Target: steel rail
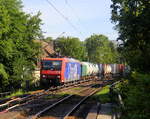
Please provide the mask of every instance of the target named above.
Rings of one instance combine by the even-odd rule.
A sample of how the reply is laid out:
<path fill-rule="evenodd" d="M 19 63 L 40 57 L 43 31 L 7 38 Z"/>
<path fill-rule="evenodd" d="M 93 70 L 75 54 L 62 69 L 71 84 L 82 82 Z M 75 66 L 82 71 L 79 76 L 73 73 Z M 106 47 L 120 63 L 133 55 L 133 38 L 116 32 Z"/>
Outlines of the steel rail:
<path fill-rule="evenodd" d="M 73 96 L 74 95 L 70 95 L 66 97 L 51 105 L 47 107 L 43 110 L 39 112 L 34 116 L 28 119 L 36 119 L 42 114 L 50 109 L 54 107 L 60 103 L 64 101 Z"/>
<path fill-rule="evenodd" d="M 66 97 L 51 105 L 40 111 L 33 116 L 32 116 L 27 119 L 38 119 L 36 118 L 40 117 L 40 115 L 41 115 L 47 111 L 53 108 L 59 104 L 72 97 L 72 96 L 76 96 L 74 94 L 72 95 L 70 95 Z M 90 88 L 85 88 L 87 89 L 84 89 L 78 92 L 79 93 L 80 93 L 87 90 L 88 89 Z M 94 85 L 95 85 L 95 84 L 94 83 Z M 92 84 L 92 86 L 93 86 L 93 85 Z"/>
<path fill-rule="evenodd" d="M 8 112 L 10 110 L 19 106 L 23 106 L 24 105 L 37 99 L 43 96 L 44 95 L 40 95 L 35 99 L 33 99 L 26 102 L 22 104 L 18 104 L 14 105 L 11 107 L 10 107 L 3 111 L 4 112 Z M 69 88 L 65 88 L 68 89 L 72 87 L 67 87 Z M 79 86 L 77 85 L 76 85 L 74 86 Z"/>
<path fill-rule="evenodd" d="M 80 100 L 78 104 L 77 104 L 65 115 L 64 119 L 66 119 L 78 109 L 82 103 L 86 101 L 87 99 L 101 89 L 96 89 L 98 90 L 95 90 L 89 94 L 89 95 L 85 97 L 81 100 Z"/>
<path fill-rule="evenodd" d="M 18 103 L 19 104 L 24 101 L 28 100 L 37 96 L 40 96 L 36 94 L 32 94 L 27 96 L 26 97 L 13 99 L 5 103 L 0 105 L 0 108 L 2 108 L 6 106 L 8 106 L 10 109 L 9 105 L 12 105 L 13 108 L 16 104 L 14 104 L 12 103 Z M 1 112 L 6 112 L 4 110 Z M 39 92 L 39 94 L 40 94 L 40 93 Z M 18 102 L 16 102 L 16 101 L 17 101 Z M 7 109 L 6 108 L 6 110 L 7 110 Z"/>
<path fill-rule="evenodd" d="M 78 84 L 74 85 L 73 83 L 69 83 L 71 84 L 64 86 L 66 85 L 62 86 L 58 86 L 53 88 L 53 87 L 48 89 L 45 91 L 44 91 L 34 94 L 26 96 L 26 97 L 14 99 L 6 103 L 0 105 L 0 108 L 7 106 L 9 107 L 5 109 L 0 112 L 1 113 L 5 113 L 12 109 L 22 105 L 24 105 L 34 100 L 36 100 L 33 98 L 39 98 L 46 94 L 47 93 L 61 89 L 66 88 L 67 89 L 81 85 L 83 83 L 88 82 L 93 80 L 89 79 L 87 80 L 76 82 Z M 16 102 L 14 101 L 18 101 L 18 104 L 14 104 L 14 105 L 10 103 Z M 25 101 L 27 100 L 27 102 L 23 103 L 21 102 Z M 9 105 L 12 105 L 10 108 Z"/>

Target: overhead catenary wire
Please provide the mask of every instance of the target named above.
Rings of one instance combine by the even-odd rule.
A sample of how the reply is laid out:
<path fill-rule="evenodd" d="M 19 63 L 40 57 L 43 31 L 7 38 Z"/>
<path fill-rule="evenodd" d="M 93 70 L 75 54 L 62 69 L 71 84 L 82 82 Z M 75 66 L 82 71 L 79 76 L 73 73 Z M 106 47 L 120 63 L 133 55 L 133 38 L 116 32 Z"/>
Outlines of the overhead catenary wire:
<path fill-rule="evenodd" d="M 45 1 L 59 14 L 64 20 L 66 20 L 67 23 L 77 32 L 82 36 L 83 36 L 82 32 L 78 30 L 78 28 L 73 24 L 72 23 L 69 19 L 68 17 L 67 17 L 56 8 L 54 4 L 51 4 L 53 3 L 48 0 Z"/>
<path fill-rule="evenodd" d="M 72 7 L 68 1 L 69 0 L 65 0 L 66 5 L 68 6 L 78 21 L 78 22 L 82 27 L 87 34 L 87 29 L 86 31 L 87 28 L 83 25 L 79 16 L 76 12 L 74 8 Z"/>

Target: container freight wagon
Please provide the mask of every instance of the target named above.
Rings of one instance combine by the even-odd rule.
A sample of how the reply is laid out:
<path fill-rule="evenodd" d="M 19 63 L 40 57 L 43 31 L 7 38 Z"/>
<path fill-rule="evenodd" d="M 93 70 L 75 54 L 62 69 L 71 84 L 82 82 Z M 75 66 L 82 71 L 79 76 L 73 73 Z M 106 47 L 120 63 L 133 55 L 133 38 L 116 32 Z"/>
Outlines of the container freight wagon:
<path fill-rule="evenodd" d="M 55 85 L 59 85 L 64 83 L 73 81 L 78 80 L 80 79 L 81 73 L 81 66 L 80 62 L 74 59 L 70 58 L 43 58 L 41 62 L 41 72 L 40 70 L 41 78 L 40 76 L 41 85 L 46 85 L 50 86 Z"/>
<path fill-rule="evenodd" d="M 87 74 L 89 73 L 88 70 L 88 66 L 87 62 L 81 62 L 81 75 L 83 78 L 89 75 Z"/>
<path fill-rule="evenodd" d="M 124 73 L 125 75 L 130 73 L 131 71 L 131 69 L 129 65 L 125 65 L 124 69 Z"/>
<path fill-rule="evenodd" d="M 93 76 L 98 75 L 99 69 L 97 64 L 92 64 L 92 75 L 95 75 Z"/>
<path fill-rule="evenodd" d="M 111 68 L 110 64 L 103 64 L 103 69 L 104 75 L 111 74 L 112 69 Z"/>
<path fill-rule="evenodd" d="M 119 74 L 119 65 L 117 64 L 110 64 L 112 70 L 111 71 L 112 75 L 116 75 Z"/>
<path fill-rule="evenodd" d="M 88 62 L 81 62 L 82 68 L 81 66 L 81 70 L 82 74 L 81 72 L 83 78 L 84 77 L 87 76 L 85 77 L 90 76 L 91 76 L 93 71 L 92 68 L 92 64 Z"/>
<path fill-rule="evenodd" d="M 125 69 L 125 65 L 123 64 L 119 64 L 119 74 L 122 75 L 123 75 Z"/>
<path fill-rule="evenodd" d="M 121 75 L 123 74 L 125 69 L 125 65 L 123 64 L 110 64 L 112 71 L 111 70 L 112 75 L 118 75 L 116 74 Z"/>
<path fill-rule="evenodd" d="M 103 66 L 103 64 L 98 64 L 99 71 L 98 74 L 100 76 L 102 76 L 104 71 Z"/>
<path fill-rule="evenodd" d="M 81 66 L 82 64 L 81 68 L 81 72 L 82 76 L 81 74 L 82 77 L 92 76 L 96 76 L 98 74 L 99 70 L 98 65 L 96 64 L 94 64 L 86 62 L 81 62 Z"/>

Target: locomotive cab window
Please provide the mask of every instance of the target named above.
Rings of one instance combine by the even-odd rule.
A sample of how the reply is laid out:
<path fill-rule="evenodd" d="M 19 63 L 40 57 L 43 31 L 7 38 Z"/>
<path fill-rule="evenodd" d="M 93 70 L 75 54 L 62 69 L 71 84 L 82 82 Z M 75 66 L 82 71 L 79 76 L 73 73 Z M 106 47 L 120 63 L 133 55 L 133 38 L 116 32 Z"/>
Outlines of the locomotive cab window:
<path fill-rule="evenodd" d="M 57 60 L 43 60 L 41 64 L 42 64 L 42 69 L 45 70 L 59 71 L 61 70 L 62 62 L 63 61 Z"/>

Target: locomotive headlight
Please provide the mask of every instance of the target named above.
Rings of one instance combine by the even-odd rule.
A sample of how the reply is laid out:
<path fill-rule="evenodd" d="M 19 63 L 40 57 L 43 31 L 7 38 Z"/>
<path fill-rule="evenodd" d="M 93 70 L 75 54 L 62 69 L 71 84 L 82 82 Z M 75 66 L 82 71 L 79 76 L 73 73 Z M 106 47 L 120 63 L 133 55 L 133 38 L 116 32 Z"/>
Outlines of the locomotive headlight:
<path fill-rule="evenodd" d="M 46 78 L 46 75 L 42 75 L 43 78 Z"/>
<path fill-rule="evenodd" d="M 60 75 L 58 75 L 57 78 L 60 78 Z"/>

